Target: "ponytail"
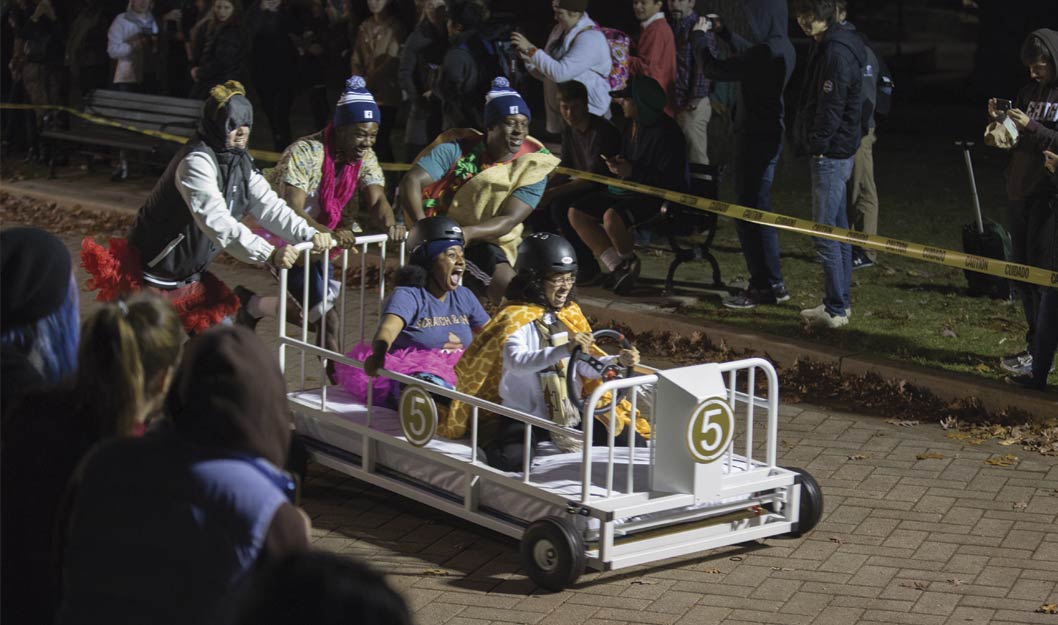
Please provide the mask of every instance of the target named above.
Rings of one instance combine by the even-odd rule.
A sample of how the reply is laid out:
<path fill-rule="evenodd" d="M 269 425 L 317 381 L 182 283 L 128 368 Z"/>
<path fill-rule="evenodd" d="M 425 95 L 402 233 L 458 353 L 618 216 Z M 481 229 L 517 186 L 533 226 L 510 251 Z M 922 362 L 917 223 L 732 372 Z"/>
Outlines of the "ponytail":
<path fill-rule="evenodd" d="M 84 402 L 91 402 L 91 413 L 96 415 L 99 436 L 125 436 L 133 432 L 145 408 L 155 399 L 149 386 L 159 373 L 177 365 L 186 336 L 179 315 L 169 302 L 154 296 L 138 296 L 130 301 L 106 305 L 85 322 L 79 356 L 78 395 Z"/>
<path fill-rule="evenodd" d="M 127 306 L 121 302 L 104 306 L 83 324 L 78 361 L 77 396 L 84 402 L 91 402 L 91 413 L 97 415 L 96 429 L 99 436 L 125 435 L 131 431 L 143 404 L 144 375 L 136 333 L 127 318 Z"/>

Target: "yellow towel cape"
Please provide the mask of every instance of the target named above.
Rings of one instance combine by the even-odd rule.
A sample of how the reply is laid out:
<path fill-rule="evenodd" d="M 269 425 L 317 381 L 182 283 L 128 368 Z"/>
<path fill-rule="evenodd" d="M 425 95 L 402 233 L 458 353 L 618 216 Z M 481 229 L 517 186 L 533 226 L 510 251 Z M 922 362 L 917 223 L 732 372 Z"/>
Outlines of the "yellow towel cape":
<path fill-rule="evenodd" d="M 485 325 L 456 364 L 457 391 L 496 403 L 501 403 L 498 390 L 502 372 L 502 348 L 508 337 L 521 327 L 542 317 L 545 311 L 540 305 L 510 304 L 505 307 Z M 445 438 L 456 439 L 466 435 L 473 407 L 462 402 L 453 401 L 447 413 L 439 416 L 438 433 Z M 573 332 L 592 332 L 591 327 L 578 305 L 574 301 L 556 313 L 559 319 Z M 615 436 L 621 433 L 630 420 L 631 404 L 626 400 L 621 400 L 616 411 L 616 427 Z M 645 438 L 650 438 L 650 428 L 648 420 L 636 415 L 636 431 Z M 587 398 L 602 381 L 596 379 L 584 380 L 582 396 Z M 609 405 L 610 396 L 607 392 L 600 401 L 600 405 Z M 599 420 L 608 424 L 608 412 Z M 602 350 L 595 348 L 596 355 L 603 355 Z"/>

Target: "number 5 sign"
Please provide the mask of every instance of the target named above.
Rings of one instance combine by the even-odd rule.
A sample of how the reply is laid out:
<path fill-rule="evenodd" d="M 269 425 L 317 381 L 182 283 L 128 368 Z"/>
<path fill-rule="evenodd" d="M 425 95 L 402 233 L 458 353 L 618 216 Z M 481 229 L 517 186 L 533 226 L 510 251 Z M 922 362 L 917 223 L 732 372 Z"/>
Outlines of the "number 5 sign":
<path fill-rule="evenodd" d="M 731 441 L 734 430 L 734 417 L 731 409 L 726 402 L 719 398 L 714 397 L 705 400 L 698 404 L 688 424 L 687 441 L 692 457 L 699 463 L 711 463 L 721 456 L 727 449 Z"/>
<path fill-rule="evenodd" d="M 432 396 L 419 386 L 408 386 L 402 391 L 399 407 L 400 420 L 403 433 L 407 441 L 416 447 L 422 447 L 429 443 L 434 436 L 437 427 L 438 417 L 436 405 Z"/>

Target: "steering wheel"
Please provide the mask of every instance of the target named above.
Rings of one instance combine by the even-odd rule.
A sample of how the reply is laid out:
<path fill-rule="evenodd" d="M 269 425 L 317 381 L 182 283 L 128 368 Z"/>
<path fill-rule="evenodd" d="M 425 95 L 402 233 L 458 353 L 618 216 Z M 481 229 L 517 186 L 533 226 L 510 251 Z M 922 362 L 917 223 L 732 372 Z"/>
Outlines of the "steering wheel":
<path fill-rule="evenodd" d="M 606 363 L 592 355 L 587 353 L 578 345 L 571 351 L 567 367 L 566 381 L 568 398 L 579 413 L 583 411 L 584 401 L 581 397 L 575 384 L 577 362 L 583 362 L 598 373 L 602 382 L 631 377 L 634 373 L 634 367 L 622 367 L 615 362 Z M 602 339 L 612 339 L 618 342 L 622 349 L 632 349 L 632 344 L 621 332 L 611 329 L 602 329 L 592 332 L 593 337 L 598 341 Z M 612 402 L 617 402 L 628 395 L 631 389 L 622 389 L 612 398 Z M 594 409 L 594 415 L 602 415 L 610 409 L 610 403 Z"/>

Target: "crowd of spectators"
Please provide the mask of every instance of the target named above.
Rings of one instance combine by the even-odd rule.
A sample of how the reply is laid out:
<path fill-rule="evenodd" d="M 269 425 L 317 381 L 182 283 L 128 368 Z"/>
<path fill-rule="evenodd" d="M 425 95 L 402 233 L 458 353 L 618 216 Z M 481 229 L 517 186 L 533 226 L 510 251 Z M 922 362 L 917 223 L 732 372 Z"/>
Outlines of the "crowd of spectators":
<path fill-rule="evenodd" d="M 158 276 L 133 267 L 152 294 L 115 298 L 79 325 L 78 288 L 64 243 L 36 229 L 10 229 L 1 236 L 2 303 L 3 618 L 61 622 L 235 622 L 270 622 L 292 608 L 289 589 L 305 586 L 305 596 L 329 590 L 319 579 L 342 582 L 312 605 L 327 613 L 360 614 L 370 622 L 409 622 L 407 607 L 375 573 L 343 560 L 308 554 L 310 521 L 297 506 L 294 480 L 283 470 L 291 447 L 284 379 L 273 354 L 243 326 L 276 312 L 280 304 L 237 289 L 218 316 L 190 326 L 183 297 L 200 297 L 198 285 L 220 247 L 245 262 L 289 268 L 297 256 L 283 243 L 276 247 L 237 222 L 247 212 L 288 240 L 312 240 L 319 250 L 356 243 L 341 211 L 360 192 L 395 239 L 405 236 L 394 212 L 413 222 L 413 261 L 419 276 L 398 288 L 366 359 L 369 374 L 384 364 L 385 354 L 419 329 L 415 315 L 459 319 L 429 311 L 435 300 L 472 310 L 456 331 L 432 332 L 423 349 L 465 348 L 488 319 L 463 282 L 497 305 L 526 284 L 522 251 L 547 242 L 554 261 L 533 273 L 540 300 L 567 302 L 574 286 L 601 283 L 621 295 L 633 292 L 639 269 L 633 229 L 665 208 L 659 198 L 553 173 L 557 164 L 667 189 L 715 197 L 717 165 L 733 170 L 737 203 L 771 211 L 771 187 L 787 129 L 796 153 L 808 157 L 813 221 L 844 229 L 860 212 L 865 232 L 877 228 L 877 197 L 871 169 L 874 120 L 879 111 L 879 57 L 849 21 L 843 0 L 793 0 L 744 0 L 737 15 L 703 15 L 687 0 L 628 1 L 639 25 L 631 37 L 597 25 L 585 0 L 552 0 L 555 23 L 544 45 L 494 19 L 484 0 L 365 1 L 259 0 L 245 11 L 240 0 L 189 1 L 21 0 L 5 9 L 14 93 L 35 104 L 65 103 L 98 86 L 204 99 L 202 124 L 154 190 L 129 238 Z M 1014 261 L 1057 269 L 1058 32 L 1041 28 L 1028 36 L 1020 52 L 1030 80 L 1006 111 L 990 100 L 988 116 L 1010 122 L 1022 136 L 1012 151 L 1007 188 Z M 1026 351 L 1003 361 L 1018 385 L 1043 388 L 1058 345 L 1058 300 L 1055 289 L 1019 286 L 1029 329 Z M 747 288 L 723 302 L 732 309 L 772 305 L 788 300 L 775 229 L 739 221 L 738 234 L 750 278 Z M 800 313 L 807 324 L 824 330 L 847 326 L 852 314 L 851 271 L 871 263 L 846 243 L 817 239 L 825 295 L 820 305 Z M 251 101 L 237 79 L 248 80 L 284 155 L 267 177 L 256 171 L 246 151 L 253 114 Z M 717 163 L 709 144 L 711 119 L 725 106 L 715 96 L 723 83 L 738 83 L 731 162 Z M 783 95 L 797 59 L 788 35 L 790 16 L 810 40 L 794 121 L 787 126 Z M 406 104 L 405 152 L 415 163 L 396 190 L 387 194 L 380 161 L 394 160 L 393 131 Z M 529 134 L 532 112 L 521 92 L 539 82 L 545 105 L 541 135 L 561 146 L 561 159 Z M 289 124 L 292 102 L 305 91 L 318 133 L 294 141 Z M 25 117 L 29 150 L 37 128 L 62 119 L 42 112 Z M 327 285 L 320 285 L 320 313 L 327 309 Z M 328 96 L 338 76 L 341 97 Z M 523 222 L 539 234 L 523 238 Z"/>
<path fill-rule="evenodd" d="M 292 447 L 285 381 L 274 353 L 247 328 L 219 326 L 189 339 L 176 309 L 163 298 L 149 292 L 101 306 L 79 325 L 78 289 L 67 245 L 52 235 L 34 228 L 10 228 L 0 233 L 0 352 L 4 390 L 0 403 L 2 447 L 2 604 L 0 616 L 4 621 L 44 623 L 235 623 L 289 622 L 296 615 L 314 623 L 354 622 L 403 625 L 411 622 L 406 604 L 379 574 L 361 564 L 310 549 L 310 518 L 298 505 L 298 482 L 284 470 Z"/>
<path fill-rule="evenodd" d="M 381 163 L 403 159 L 416 165 L 394 196 L 394 184 L 385 193 L 414 222 L 430 183 L 439 183 L 466 154 L 440 159 L 436 139 L 458 128 L 490 133 L 500 118 L 489 119 L 485 102 L 504 90 L 544 104 L 532 127 L 545 146 L 558 149 L 564 166 L 702 196 L 715 198 L 720 170 L 732 175 L 737 204 L 772 212 L 771 189 L 784 141 L 807 160 L 814 222 L 876 234 L 880 209 L 872 156 L 878 118 L 888 110 L 892 84 L 882 56 L 848 18 L 846 0 L 744 0 L 629 0 L 621 3 L 634 22 L 616 31 L 588 10 L 612 15 L 613 4 L 578 0 L 551 0 L 554 22 L 548 35 L 503 13 L 507 3 L 495 0 L 256 0 L 245 8 L 240 0 L 20 0 L 5 8 L 5 25 L 12 29 L 9 69 L 15 84 L 9 95 L 35 104 L 73 103 L 89 89 L 104 87 L 204 99 L 215 86 L 239 79 L 267 120 L 277 152 L 296 146 L 290 115 L 298 94 L 304 94 L 315 129 L 326 127 L 347 76 L 362 76 L 379 112 L 373 148 Z M 514 230 L 525 219 L 532 230 L 560 233 L 578 250 L 578 285 L 601 283 L 621 295 L 634 291 L 639 269 L 635 228 L 666 210 L 658 198 L 551 174 L 546 182 L 509 190 L 527 207 L 471 224 L 516 248 Z M 1031 34 L 1022 55 L 1039 93 L 1021 94 L 1010 113 L 989 109 L 991 116 L 1007 115 L 1026 137 L 1014 150 L 1008 188 L 1015 261 L 1027 262 L 1026 230 L 1055 189 L 1042 174 L 1046 133 L 1055 126 L 1052 30 Z M 740 221 L 736 229 L 749 276 L 747 287 L 722 301 L 726 307 L 744 309 L 789 301 L 776 229 Z M 853 270 L 873 265 L 873 252 L 820 238 L 815 241 L 825 293 L 821 305 L 801 311 L 807 326 L 834 330 L 851 322 Z M 40 110 L 24 117 L 28 150 L 39 153 L 34 130 L 63 119 Z M 1020 290 L 1030 328 L 1027 343 L 1035 341 L 1040 294 L 1027 286 Z M 710 144 L 714 116 L 722 126 L 733 111 L 730 155 Z M 1027 375 L 1032 361 L 1027 350 L 1003 363 L 1013 374 Z M 804 69 L 796 103 L 783 100 L 797 64 Z M 799 60 L 788 34 L 799 30 L 810 42 Z M 394 145 L 398 119 L 404 120 L 403 145 Z M 486 156 L 509 160 L 499 143 Z M 514 275 L 497 255 L 499 276 Z M 489 294 L 499 301 L 503 280 Z M 19 132 L 5 132 L 5 141 L 17 141 Z M 496 92 L 498 76 L 508 85 Z"/>

